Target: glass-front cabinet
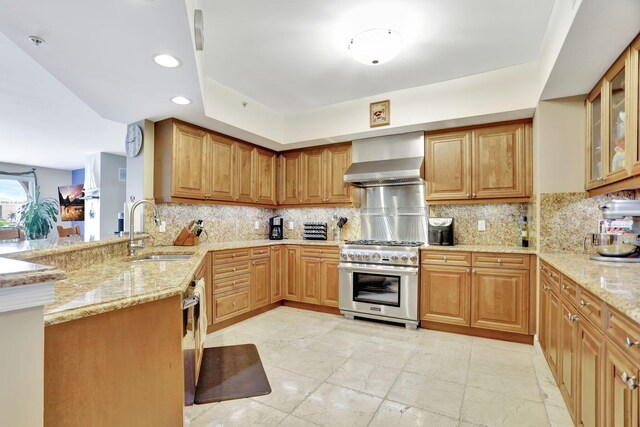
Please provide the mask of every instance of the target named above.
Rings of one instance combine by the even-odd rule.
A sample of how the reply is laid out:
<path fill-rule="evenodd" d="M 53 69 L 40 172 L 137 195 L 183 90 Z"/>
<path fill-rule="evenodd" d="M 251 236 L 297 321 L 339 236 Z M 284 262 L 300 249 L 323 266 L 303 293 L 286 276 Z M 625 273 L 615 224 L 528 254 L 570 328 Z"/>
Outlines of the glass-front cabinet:
<path fill-rule="evenodd" d="M 629 72 L 629 50 L 627 50 L 608 71 L 603 80 L 603 91 L 606 97 L 606 108 L 603 112 L 607 127 L 605 132 L 607 148 L 607 164 L 605 182 L 610 183 L 626 177 L 630 175 L 631 155 L 635 151 L 635 147 L 629 147 L 627 143 L 628 129 L 626 115 L 630 101 L 631 92 L 628 87 L 630 79 Z"/>
<path fill-rule="evenodd" d="M 587 189 L 594 188 L 602 184 L 604 178 L 602 160 L 602 103 L 601 85 L 598 85 L 589 95 L 586 102 L 587 110 L 587 142 L 588 146 L 587 159 L 587 181 L 586 185 Z"/>
<path fill-rule="evenodd" d="M 632 172 L 634 176 L 640 175 L 640 35 L 632 44 L 630 50 L 630 66 L 631 84 L 635 84 L 635 88 L 631 85 L 632 94 L 631 99 L 630 110 L 627 115 L 628 124 L 632 132 L 629 137 L 634 139 L 635 152 L 633 157 Z"/>

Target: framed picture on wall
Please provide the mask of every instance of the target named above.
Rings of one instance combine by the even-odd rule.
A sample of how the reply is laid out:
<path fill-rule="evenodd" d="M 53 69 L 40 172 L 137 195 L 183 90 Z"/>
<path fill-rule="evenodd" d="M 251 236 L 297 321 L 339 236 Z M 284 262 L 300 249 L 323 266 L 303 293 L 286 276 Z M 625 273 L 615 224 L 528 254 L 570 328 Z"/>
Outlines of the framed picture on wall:
<path fill-rule="evenodd" d="M 80 185 L 64 186 L 58 187 L 61 221 L 84 221 L 84 201 L 82 198 L 84 195 L 84 184 L 78 184 Z"/>
<path fill-rule="evenodd" d="M 374 127 L 388 125 L 390 124 L 390 99 L 381 101 L 370 103 L 370 127 Z"/>

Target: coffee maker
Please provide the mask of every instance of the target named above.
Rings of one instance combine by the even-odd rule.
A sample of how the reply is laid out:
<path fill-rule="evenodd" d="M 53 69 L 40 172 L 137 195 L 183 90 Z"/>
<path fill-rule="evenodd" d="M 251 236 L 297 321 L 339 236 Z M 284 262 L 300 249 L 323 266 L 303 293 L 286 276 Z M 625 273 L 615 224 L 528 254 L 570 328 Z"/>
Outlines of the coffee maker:
<path fill-rule="evenodd" d="M 269 240 L 283 240 L 283 217 L 279 216 L 269 218 Z"/>

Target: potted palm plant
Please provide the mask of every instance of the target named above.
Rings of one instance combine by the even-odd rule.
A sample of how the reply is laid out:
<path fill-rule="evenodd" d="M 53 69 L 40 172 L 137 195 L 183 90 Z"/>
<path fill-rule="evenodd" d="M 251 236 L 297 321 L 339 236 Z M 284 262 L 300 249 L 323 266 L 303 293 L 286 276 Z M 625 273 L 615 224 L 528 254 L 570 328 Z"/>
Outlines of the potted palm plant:
<path fill-rule="evenodd" d="M 35 195 L 33 198 L 29 196 L 28 201 L 19 209 L 19 225 L 24 228 L 25 238 L 29 240 L 43 239 L 47 237 L 57 220 L 58 204 L 56 200 L 52 198 L 46 198 L 40 199 L 40 187 L 36 186 Z"/>

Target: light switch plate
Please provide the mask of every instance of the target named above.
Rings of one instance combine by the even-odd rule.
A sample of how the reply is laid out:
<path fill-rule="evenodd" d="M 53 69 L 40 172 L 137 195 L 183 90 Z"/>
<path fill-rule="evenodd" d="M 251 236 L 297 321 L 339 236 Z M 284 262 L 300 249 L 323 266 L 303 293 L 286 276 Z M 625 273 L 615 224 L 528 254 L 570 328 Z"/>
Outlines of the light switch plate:
<path fill-rule="evenodd" d="M 484 220 L 478 220 L 478 231 L 486 231 L 486 221 Z"/>
<path fill-rule="evenodd" d="M 165 221 L 161 221 L 159 228 L 159 232 L 164 233 L 166 232 L 166 223 Z"/>
<path fill-rule="evenodd" d="M 288 224 L 288 226 L 289 230 L 293 230 L 294 228 L 294 223 L 293 221 L 289 221 Z"/>
<path fill-rule="evenodd" d="M 254 225 L 254 229 L 257 230 L 259 230 L 260 226 L 260 225 L 259 221 L 255 221 Z"/>

